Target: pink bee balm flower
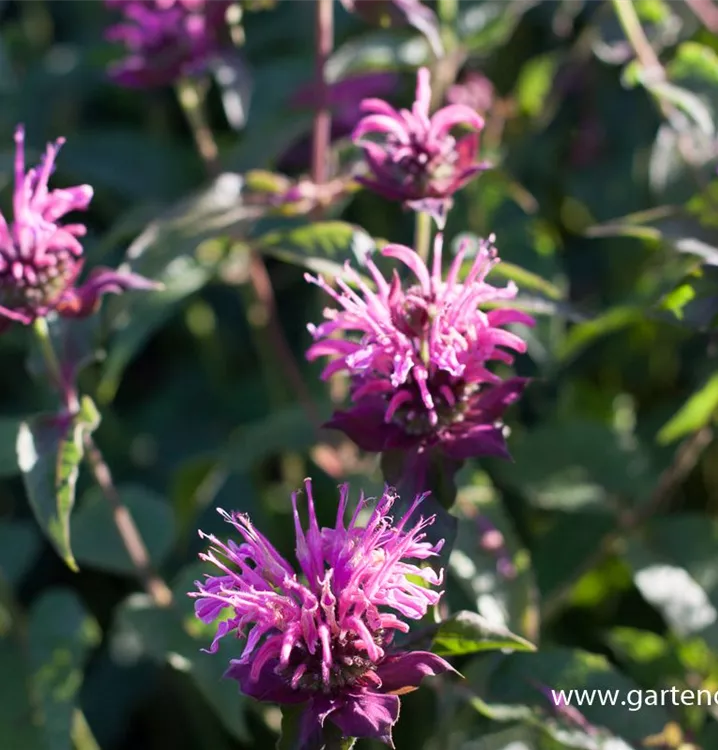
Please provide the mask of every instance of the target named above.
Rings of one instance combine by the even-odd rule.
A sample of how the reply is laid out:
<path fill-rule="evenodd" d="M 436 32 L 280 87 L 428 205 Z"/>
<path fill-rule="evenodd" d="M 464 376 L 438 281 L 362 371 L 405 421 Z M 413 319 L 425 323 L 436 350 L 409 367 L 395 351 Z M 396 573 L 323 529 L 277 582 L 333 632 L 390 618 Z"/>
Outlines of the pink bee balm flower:
<path fill-rule="evenodd" d="M 182 77 L 202 73 L 215 55 L 228 43 L 226 16 L 232 0 L 105 0 L 106 6 L 123 12 L 124 20 L 108 29 L 105 37 L 110 41 L 123 43 L 129 52 L 128 57 L 111 67 L 110 74 L 120 85 L 133 88 L 155 87 L 173 84 Z"/>
<path fill-rule="evenodd" d="M 83 224 L 60 224 L 60 219 L 71 211 L 87 209 L 94 192 L 89 185 L 49 190 L 48 184 L 58 152 L 64 142 L 62 138 L 48 145 L 41 164 L 25 173 L 24 152 L 24 127 L 16 128 L 15 185 L 13 199 L 13 219 L 10 223 L 0 213 L 0 332 L 13 321 L 27 325 L 55 310 L 62 316 L 81 317 L 91 314 L 96 308 L 102 294 L 117 293 L 129 288 L 156 288 L 155 284 L 135 274 L 121 274 L 108 269 L 96 269 L 82 286 L 76 289 L 74 285 L 83 265 L 83 249 L 78 239 L 87 232 Z"/>
<path fill-rule="evenodd" d="M 358 288 L 357 292 L 341 279 L 336 281 L 340 291 L 335 291 L 321 278 L 305 277 L 332 297 L 340 308 L 324 310 L 325 323 L 308 327 L 315 340 L 306 355 L 311 360 L 327 355 L 332 359 L 323 372 L 324 379 L 339 371 L 347 371 L 352 379 L 352 410 L 336 412 L 328 426 L 342 430 L 364 450 L 382 452 L 393 448 L 421 453 L 436 444 L 448 458 L 460 461 L 474 456 L 493 455 L 508 457 L 500 419 L 507 406 L 519 397 L 527 381 L 519 377 L 504 381 L 486 367 L 492 360 L 512 364 L 514 352 L 524 353 L 526 345 L 519 335 L 504 329 L 508 323 L 534 324 L 532 317 L 505 305 L 518 294 L 514 283 L 499 289 L 484 280 L 498 259 L 491 241 L 482 243 L 463 283 L 458 278 L 468 245 L 463 243 L 445 279 L 441 277 L 443 234 L 436 234 L 432 272 L 411 248 L 394 244 L 386 246 L 381 253 L 405 264 L 417 280 L 403 286 L 396 271 L 388 283 L 370 257 L 365 263 L 375 283 L 374 291 L 347 265 L 346 275 Z M 491 304 L 492 309 L 484 312 L 480 307 Z"/>
<path fill-rule="evenodd" d="M 432 587 L 442 585 L 443 574 L 415 563 L 436 556 L 444 542 L 432 545 L 425 540 L 424 530 L 434 519 L 413 516 L 425 496 L 419 496 L 396 525 L 388 514 L 396 498 L 387 490 L 361 527 L 358 516 L 370 512 L 363 495 L 347 526 L 345 522 L 349 488 L 342 485 L 335 527 L 319 529 L 309 480 L 305 480 L 309 520 L 306 532 L 299 519 L 296 492 L 293 497 L 298 573 L 244 515 L 220 512 L 235 528 L 244 541 L 223 543 L 209 534 L 210 552 L 199 556 L 218 567 L 222 574 L 196 582 L 196 615 L 205 623 L 213 622 L 228 608 L 229 616 L 220 623 L 209 652 L 216 652 L 220 638 L 233 632 L 245 640 L 241 658 L 232 660 L 226 675 L 238 681 L 243 692 L 256 699 L 284 704 L 307 704 L 302 719 L 300 745 L 311 745 L 328 719 L 347 737 L 371 737 L 391 745 L 391 731 L 399 716 L 399 694 L 418 686 L 423 678 L 452 670 L 450 664 L 426 651 L 402 651 L 393 647 L 393 634 L 410 630 L 406 620 L 419 620 L 442 595 Z"/>
<path fill-rule="evenodd" d="M 479 72 L 471 71 L 466 74 L 460 82 L 452 84 L 447 90 L 446 97 L 448 103 L 465 105 L 481 114 L 486 112 L 492 107 L 494 96 L 494 89 L 491 81 Z"/>
<path fill-rule="evenodd" d="M 448 203 L 453 195 L 479 172 L 488 168 L 489 164 L 476 162 L 479 144 L 478 132 L 483 128 L 484 120 L 474 109 L 463 104 L 454 104 L 441 109 L 429 117 L 431 96 L 429 69 L 421 68 L 417 76 L 416 100 L 410 110 L 397 111 L 385 101 L 373 98 L 362 101 L 362 110 L 368 113 L 357 125 L 352 134 L 352 140 L 363 148 L 369 174 L 357 177 L 359 182 L 389 199 L 410 203 L 437 199 Z M 458 140 L 450 132 L 459 125 L 475 130 Z M 384 139 L 381 143 L 368 139 L 369 134 Z"/>

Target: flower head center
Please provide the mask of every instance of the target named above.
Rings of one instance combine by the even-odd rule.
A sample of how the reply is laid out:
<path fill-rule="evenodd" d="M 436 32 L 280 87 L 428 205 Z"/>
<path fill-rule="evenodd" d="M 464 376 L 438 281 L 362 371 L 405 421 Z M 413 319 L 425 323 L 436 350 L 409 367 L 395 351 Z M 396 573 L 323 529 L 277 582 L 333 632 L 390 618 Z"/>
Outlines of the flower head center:
<path fill-rule="evenodd" d="M 0 249 L 0 305 L 10 309 L 28 309 L 36 311 L 54 302 L 73 280 L 78 263 L 70 251 L 63 250 L 45 254 L 40 260 L 34 257 L 26 258 L 20 257 L 18 252 L 7 253 Z"/>
<path fill-rule="evenodd" d="M 397 178 L 415 183 L 424 190 L 433 182 L 453 179 L 455 171 L 455 166 L 459 158 L 456 149 L 456 141 L 452 136 L 447 135 L 440 139 L 428 139 L 425 134 L 412 134 L 409 145 L 401 144 L 398 139 L 391 136 L 387 139 L 387 150 Z"/>
<path fill-rule="evenodd" d="M 298 643 L 293 650 L 288 665 L 278 667 L 277 672 L 289 682 L 295 689 L 330 694 L 362 682 L 366 682 L 369 674 L 375 671 L 376 665 L 368 656 L 361 639 L 352 631 L 335 634 L 330 640 L 331 662 L 327 664 L 321 648 L 317 649 L 313 655 L 303 643 Z M 379 645 L 384 637 L 381 631 L 375 635 L 375 642 Z"/>

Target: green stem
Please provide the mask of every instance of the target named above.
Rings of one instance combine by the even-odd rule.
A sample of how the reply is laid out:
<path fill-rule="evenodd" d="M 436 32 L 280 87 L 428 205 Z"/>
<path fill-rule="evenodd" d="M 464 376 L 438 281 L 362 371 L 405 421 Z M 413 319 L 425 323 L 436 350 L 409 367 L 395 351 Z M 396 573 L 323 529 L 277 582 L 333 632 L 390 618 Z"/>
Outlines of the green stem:
<path fill-rule="evenodd" d="M 198 151 L 210 176 L 217 176 L 221 171 L 218 148 L 208 119 L 205 105 L 206 91 L 202 85 L 188 79 L 184 79 L 177 84 L 177 95 L 193 136 Z"/>
<path fill-rule="evenodd" d="M 85 457 L 95 480 L 112 508 L 113 518 L 123 543 L 144 587 L 158 606 L 166 606 L 172 601 L 172 593 L 166 584 L 152 568 L 147 548 L 129 511 L 123 503 L 115 486 L 109 469 L 99 449 L 94 442 L 90 434 L 86 433 L 84 437 Z M 79 403 L 74 385 L 66 382 L 62 375 L 61 365 L 53 346 L 46 318 L 37 318 L 32 325 L 37 338 L 44 358 L 51 376 L 62 395 L 64 407 L 73 412 L 79 410 Z"/>
<path fill-rule="evenodd" d="M 428 261 L 432 230 L 432 218 L 427 212 L 416 212 L 415 219 L 415 225 L 414 248 L 418 255 L 424 262 Z"/>
<path fill-rule="evenodd" d="M 646 36 L 635 8 L 633 0 L 612 0 L 613 7 L 623 30 L 636 55 L 641 66 L 646 72 L 652 71 L 656 74 L 663 74 L 663 69 L 657 56 Z"/>
<path fill-rule="evenodd" d="M 439 0 L 437 8 L 438 8 L 438 14 L 442 23 L 448 26 L 453 25 L 455 22 L 458 14 L 459 0 Z"/>
<path fill-rule="evenodd" d="M 59 388 L 62 384 L 62 378 L 61 367 L 52 343 L 48 324 L 46 318 L 37 318 L 33 324 L 33 330 L 40 345 L 41 351 L 51 376 L 55 383 Z"/>
<path fill-rule="evenodd" d="M 432 68 L 432 88 L 439 87 L 439 93 L 432 92 L 432 107 L 438 107 L 443 98 L 444 89 L 455 81 L 461 63 L 454 64 L 448 62 L 455 54 L 460 43 L 456 30 L 459 7 L 459 0 L 438 0 L 437 9 L 440 22 L 440 33 L 444 49 L 444 56 L 440 59 L 435 59 Z"/>

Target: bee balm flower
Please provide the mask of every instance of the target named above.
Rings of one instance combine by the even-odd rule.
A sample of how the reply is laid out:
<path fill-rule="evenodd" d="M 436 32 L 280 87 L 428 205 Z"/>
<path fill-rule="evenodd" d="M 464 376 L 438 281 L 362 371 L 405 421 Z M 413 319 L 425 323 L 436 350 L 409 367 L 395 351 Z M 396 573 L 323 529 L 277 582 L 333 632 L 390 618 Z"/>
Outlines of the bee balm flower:
<path fill-rule="evenodd" d="M 381 253 L 402 262 L 417 280 L 403 286 L 396 271 L 389 283 L 369 257 L 365 263 L 375 283 L 374 291 L 347 265 L 346 274 L 359 291 L 338 278 L 338 293 L 321 278 L 305 276 L 334 299 L 340 309 L 325 309 L 325 323 L 308 327 L 315 340 L 306 355 L 311 360 L 324 356 L 332 358 L 323 373 L 324 379 L 341 370 L 351 375 L 353 408 L 335 413 L 328 425 L 346 433 L 361 449 L 379 452 L 395 449 L 420 453 L 437 444 L 448 458 L 459 461 L 480 455 L 508 456 L 500 419 L 507 406 L 519 397 L 527 381 L 521 378 L 502 379 L 487 368 L 493 360 L 511 364 L 514 352 L 524 353 L 526 345 L 519 335 L 504 329 L 510 323 L 534 324 L 533 318 L 505 304 L 518 294 L 514 283 L 499 289 L 484 280 L 499 258 L 491 242 L 482 243 L 464 281 L 458 277 L 468 247 L 464 242 L 444 280 L 441 269 L 443 236 L 436 234 L 432 272 L 411 248 L 390 244 Z"/>
<path fill-rule="evenodd" d="M 16 130 L 15 184 L 13 198 L 13 219 L 10 223 L 0 213 L 0 331 L 14 321 L 27 325 L 54 310 L 66 317 L 80 317 L 88 315 L 95 310 L 103 293 L 118 293 L 129 288 L 156 288 L 155 284 L 135 274 L 121 274 L 108 269 L 96 269 L 78 289 L 74 285 L 83 265 L 83 249 L 78 239 L 87 232 L 83 224 L 60 224 L 60 219 L 71 211 L 87 209 L 94 192 L 89 185 L 49 190 L 48 184 L 58 152 L 65 139 L 48 145 L 41 164 L 25 173 L 24 150 L 24 129 L 20 125 Z"/>
<path fill-rule="evenodd" d="M 232 4 L 231 0 L 105 0 L 106 6 L 123 12 L 124 20 L 108 29 L 106 38 L 111 41 L 124 43 L 128 51 L 128 57 L 111 67 L 110 74 L 121 85 L 134 88 L 155 87 L 173 84 L 182 77 L 202 73 L 212 58 L 225 44 L 227 10 Z"/>
<path fill-rule="evenodd" d="M 485 121 L 475 110 L 465 104 L 452 104 L 437 111 L 433 116 L 429 116 L 431 97 L 429 70 L 421 67 L 417 76 L 416 100 L 411 111 L 397 111 L 385 101 L 378 99 L 365 99 L 362 104 L 362 110 L 368 113 L 357 125 L 352 134 L 352 140 L 363 149 L 369 174 L 358 176 L 356 180 L 387 198 L 411 204 L 428 200 L 450 202 L 452 195 L 489 164 L 476 162 L 479 144 L 478 133 L 483 127 Z M 459 125 L 474 130 L 458 140 L 450 132 Z M 379 136 L 379 141 L 371 140 L 370 136 Z"/>
<path fill-rule="evenodd" d="M 205 624 L 215 620 L 229 607 L 229 618 L 222 621 L 209 651 L 216 652 L 219 639 L 232 632 L 246 638 L 241 658 L 232 660 L 226 675 L 238 681 L 243 692 L 257 699 L 284 704 L 306 704 L 302 720 L 300 745 L 311 744 L 328 719 L 347 737 L 371 737 L 391 745 L 391 731 L 399 716 L 399 694 L 418 686 L 423 678 L 453 669 L 446 661 L 429 652 L 394 649 L 393 634 L 410 630 L 406 620 L 420 620 L 442 595 L 433 588 L 442 584 L 442 574 L 415 563 L 436 556 L 443 543 L 432 545 L 424 540 L 423 530 L 435 520 L 414 515 L 424 496 L 419 496 L 397 524 L 387 515 L 395 499 L 387 490 L 362 527 L 358 517 L 368 509 L 363 495 L 347 526 L 345 522 L 349 487 L 342 486 L 335 527 L 319 529 L 309 480 L 305 480 L 309 520 L 306 532 L 300 523 L 296 493 L 293 498 L 298 572 L 290 565 L 244 515 L 222 513 L 243 539 L 224 543 L 209 534 L 210 550 L 199 557 L 219 567 L 221 574 L 196 583 L 196 614 Z"/>

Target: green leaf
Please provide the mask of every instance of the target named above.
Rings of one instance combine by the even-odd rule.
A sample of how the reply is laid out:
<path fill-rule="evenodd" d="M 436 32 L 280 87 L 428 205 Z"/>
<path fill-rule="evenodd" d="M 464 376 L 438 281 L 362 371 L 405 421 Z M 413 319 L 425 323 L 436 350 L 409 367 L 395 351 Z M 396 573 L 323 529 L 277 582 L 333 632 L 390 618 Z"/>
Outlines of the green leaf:
<path fill-rule="evenodd" d="M 84 495 L 80 508 L 73 518 L 73 546 L 77 560 L 84 565 L 119 574 L 134 575 L 135 569 L 114 523 L 111 506 L 98 487 L 93 487 Z M 175 536 L 175 522 L 171 507 L 161 496 L 139 485 L 130 484 L 117 487 L 122 502 L 131 515 L 146 545 L 153 565 L 159 566 L 170 552 Z"/>
<path fill-rule="evenodd" d="M 21 422 L 21 418 L 15 418 L 5 417 L 0 419 L 0 477 L 12 477 L 20 474 L 16 446 L 17 438 Z"/>
<path fill-rule="evenodd" d="M 514 30 L 524 12 L 534 4 L 534 0 L 515 0 L 511 3 L 491 2 L 484 2 L 477 4 L 459 4 L 460 10 L 458 21 L 458 33 L 462 41 L 463 46 L 482 55 L 486 55 L 491 50 L 506 42 Z"/>
<path fill-rule="evenodd" d="M 553 300 L 563 300 L 565 296 L 559 287 L 549 281 L 534 273 L 514 264 L 503 261 L 492 268 L 491 275 L 514 281 L 523 292 L 530 290 L 541 294 Z"/>
<path fill-rule="evenodd" d="M 0 631 L 0 689 L 0 723 L 3 746 L 11 750 L 45 750 L 38 708 L 30 699 L 29 689 L 30 673 L 24 650 L 15 633 L 7 633 L 3 627 Z"/>
<path fill-rule="evenodd" d="M 532 58 L 522 69 L 517 85 L 516 97 L 519 105 L 524 113 L 532 117 L 539 115 L 544 109 L 548 97 L 554 88 L 553 84 L 559 60 L 555 54 L 548 54 Z"/>
<path fill-rule="evenodd" d="M 191 188 L 194 161 L 191 149 L 185 146 L 181 140 L 174 142 L 165 138 L 150 137 L 146 132 L 135 130 L 103 129 L 76 132 L 63 148 L 62 157 L 63 169 L 71 172 L 91 184 L 109 188 L 134 200 L 174 198 Z M 141 163 L 142 169 L 137 168 Z"/>
<path fill-rule="evenodd" d="M 462 513 L 458 520 L 458 531 L 448 567 L 451 578 L 448 588 L 462 594 L 461 602 L 457 607 L 473 609 L 497 626 L 518 634 L 530 640 L 534 638 L 538 628 L 537 591 L 530 555 L 515 532 L 512 521 L 502 504 L 500 496 L 493 490 L 487 476 L 473 471 L 460 487 L 456 506 Z M 499 544 L 485 545 L 487 530 Z"/>
<path fill-rule="evenodd" d="M 385 70 L 412 69 L 421 64 L 428 63 L 431 52 L 429 45 L 424 38 L 409 38 L 399 30 L 382 29 L 380 30 L 371 30 L 357 37 L 352 38 L 342 44 L 334 51 L 327 64 L 326 72 L 329 81 L 336 81 L 347 77 L 353 73 L 365 72 L 369 70 Z"/>
<path fill-rule="evenodd" d="M 468 611 L 460 611 L 441 624 L 433 640 L 432 651 L 441 656 L 457 656 L 480 652 L 506 649 L 516 651 L 533 651 L 537 648 L 527 640 L 513 633 L 505 627 L 496 624 L 476 613 Z"/>
<path fill-rule="evenodd" d="M 99 328 L 99 316 L 93 315 L 79 319 L 57 316 L 47 321 L 50 341 L 60 363 L 67 381 L 75 382 L 78 375 L 83 369 L 98 359 L 97 341 Z M 35 337 L 27 363 L 28 370 L 37 380 L 46 382 L 51 375 L 46 358 Z"/>
<path fill-rule="evenodd" d="M 158 609 L 147 596 L 140 594 L 129 597 L 117 610 L 110 638 L 111 648 L 116 659 L 127 664 L 134 663 L 144 657 L 148 657 L 160 664 L 167 664 L 177 671 L 188 675 L 225 729 L 241 742 L 248 742 L 249 736 L 244 716 L 244 704 L 246 700 L 239 691 L 234 681 L 222 679 L 227 667 L 226 659 L 200 651 L 208 645 L 207 640 L 193 638 L 188 631 L 198 621 L 191 615 L 186 626 L 178 612 L 171 608 Z M 187 598 L 187 590 L 174 586 L 173 590 L 176 598 Z"/>
<path fill-rule="evenodd" d="M 552 737 L 571 746 L 597 750 L 609 746 L 608 739 L 612 734 L 629 742 L 642 742 L 645 737 L 660 732 L 670 718 L 664 707 L 646 704 L 638 711 L 632 710 L 626 699 L 628 695 L 635 696 L 639 692 L 635 683 L 613 668 L 605 657 L 583 651 L 564 648 L 544 647 L 533 653 L 520 652 L 496 657 L 491 661 L 482 656 L 474 660 L 464 671 L 468 683 L 477 696 L 474 705 L 481 713 L 500 721 L 519 719 L 535 726 L 542 726 Z M 562 712 L 553 703 L 551 690 L 605 691 L 603 703 L 594 692 L 593 700 L 584 700 L 581 706 L 575 698 L 570 711 Z"/>
<path fill-rule="evenodd" d="M 696 431 L 712 421 L 718 408 L 718 373 L 716 373 L 696 392 L 690 397 L 673 417 L 662 427 L 657 436 L 658 442 L 662 444 L 668 444 L 686 435 Z"/>
<path fill-rule="evenodd" d="M 90 397 L 83 397 L 79 413 L 73 416 L 38 415 L 21 424 L 16 444 L 18 460 L 30 504 L 41 528 L 67 565 L 76 572 L 78 568 L 70 545 L 70 517 L 75 501 L 75 488 L 84 451 L 83 443 L 84 435 L 92 432 L 99 425 L 99 415 Z"/>
<path fill-rule="evenodd" d="M 617 431 L 601 422 L 575 419 L 552 424 L 545 423 L 525 433 L 516 435 L 511 446 L 514 463 L 510 465 L 499 464 L 496 471 L 506 483 L 521 490 L 537 507 L 565 510 L 585 509 L 590 506 L 605 506 L 607 492 L 620 494 L 631 498 L 634 502 L 652 491 L 657 474 L 650 463 L 646 452 L 635 440 L 628 444 Z"/>
<path fill-rule="evenodd" d="M 713 114 L 708 106 L 700 96 L 686 89 L 664 81 L 656 82 L 644 82 L 644 86 L 660 100 L 666 101 L 674 105 L 689 117 L 697 127 L 700 133 L 707 136 L 713 136 L 715 129 Z"/>
<path fill-rule="evenodd" d="M 295 406 L 270 413 L 266 418 L 238 427 L 231 435 L 222 457 L 222 462 L 231 472 L 244 473 L 248 471 L 260 461 L 274 454 L 284 451 L 301 451 L 311 446 L 316 439 L 316 431 L 307 419 L 305 410 L 300 406 Z M 326 405 L 320 404 L 320 411 L 323 415 L 328 412 Z"/>
<path fill-rule="evenodd" d="M 0 577 L 13 586 L 22 579 L 36 559 L 41 549 L 41 538 L 38 533 L 36 524 L 29 521 L 4 522 L 0 521 Z"/>
<path fill-rule="evenodd" d="M 301 266 L 315 273 L 344 277 L 343 265 L 345 261 L 356 261 L 363 249 L 371 250 L 375 246 L 373 241 L 361 228 L 342 221 L 325 221 L 267 233 L 254 242 L 257 250 L 289 263 Z"/>
<path fill-rule="evenodd" d="M 667 67 L 667 71 L 671 80 L 690 79 L 700 79 L 713 86 L 718 85 L 718 53 L 709 46 L 691 41 L 687 41 L 680 44 L 676 50 L 674 55 Z"/>
<path fill-rule="evenodd" d="M 299 739 L 299 735 L 302 715 L 304 711 L 304 706 L 293 706 L 289 705 L 281 707 L 282 719 L 280 736 L 276 744 L 276 750 L 303 750 L 303 746 Z"/>
<path fill-rule="evenodd" d="M 571 328 L 559 349 L 560 359 L 567 360 L 575 358 L 585 349 L 601 338 L 644 320 L 644 313 L 639 307 L 621 306 L 612 309 L 596 317 L 577 324 Z"/>
<path fill-rule="evenodd" d="M 635 585 L 647 601 L 660 611 L 672 631 L 681 638 L 700 635 L 714 651 L 718 646 L 718 560 L 715 553 L 718 543 L 718 522 L 699 514 L 682 513 L 655 519 L 647 525 L 641 538 L 630 539 L 624 556 L 633 572 Z"/>
<path fill-rule="evenodd" d="M 140 294 L 126 294 L 111 300 L 107 306 L 111 314 L 111 327 L 114 331 L 103 367 L 98 393 L 100 400 L 106 402 L 114 398 L 123 371 L 146 342 L 175 312 L 179 304 L 206 285 L 217 271 L 225 254 L 225 237 L 230 236 L 235 240 L 246 236 L 249 228 L 265 211 L 260 207 L 242 204 L 243 179 L 240 175 L 227 173 L 219 176 L 208 188 L 180 202 L 149 224 L 127 250 L 127 269 L 163 284 L 162 291 Z"/>
<path fill-rule="evenodd" d="M 72 750 L 71 734 L 74 713 L 83 679 L 83 671 L 88 652 L 100 641 L 99 627 L 73 591 L 54 589 L 40 597 L 31 608 L 28 630 L 29 658 L 31 673 L 31 688 L 39 703 L 42 716 L 43 732 L 46 750 Z"/>

